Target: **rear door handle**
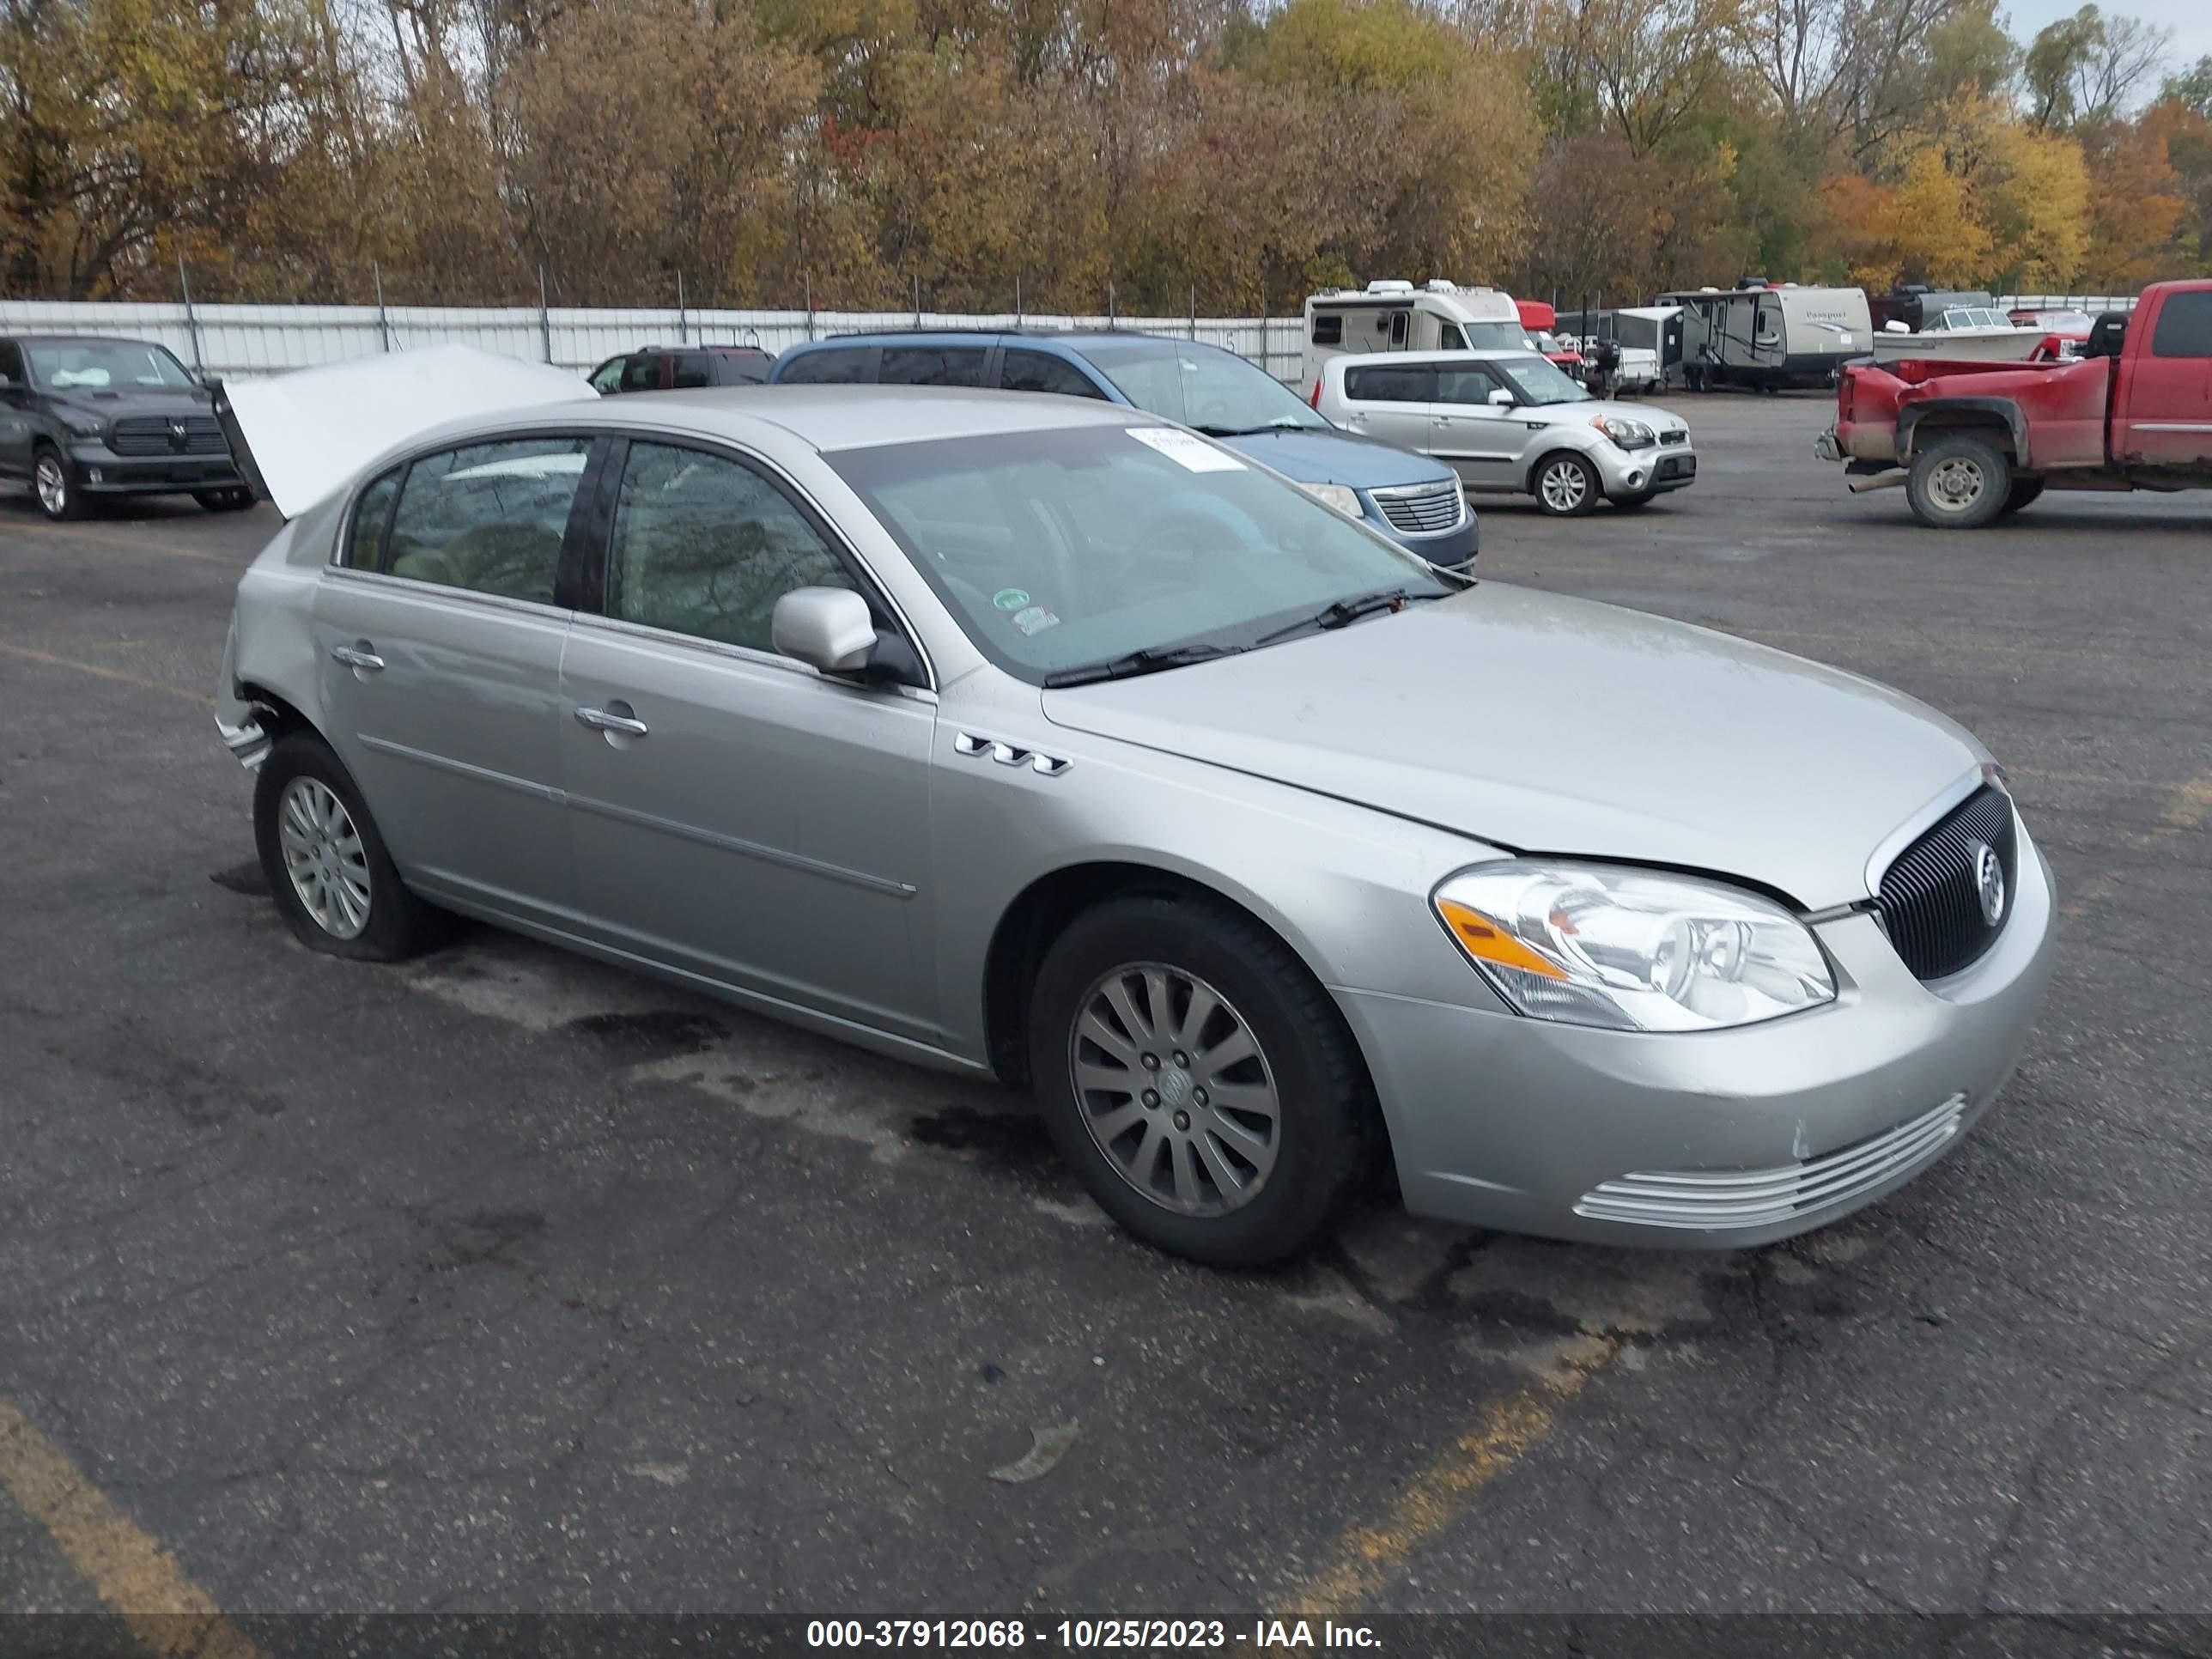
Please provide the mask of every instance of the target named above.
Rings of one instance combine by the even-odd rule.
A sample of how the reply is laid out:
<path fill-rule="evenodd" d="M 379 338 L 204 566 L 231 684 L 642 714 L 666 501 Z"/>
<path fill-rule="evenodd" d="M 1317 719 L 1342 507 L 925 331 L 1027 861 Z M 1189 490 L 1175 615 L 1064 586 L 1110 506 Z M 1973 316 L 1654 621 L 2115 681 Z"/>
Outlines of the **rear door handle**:
<path fill-rule="evenodd" d="M 641 738 L 648 734 L 649 728 L 646 723 L 631 716 L 595 708 L 580 707 L 574 712 L 579 723 L 592 729 Z"/>
<path fill-rule="evenodd" d="M 331 647 L 331 654 L 335 660 L 351 668 L 367 672 L 381 672 L 386 665 L 383 659 L 374 653 L 368 641 L 363 641 L 352 645 L 338 645 Z"/>

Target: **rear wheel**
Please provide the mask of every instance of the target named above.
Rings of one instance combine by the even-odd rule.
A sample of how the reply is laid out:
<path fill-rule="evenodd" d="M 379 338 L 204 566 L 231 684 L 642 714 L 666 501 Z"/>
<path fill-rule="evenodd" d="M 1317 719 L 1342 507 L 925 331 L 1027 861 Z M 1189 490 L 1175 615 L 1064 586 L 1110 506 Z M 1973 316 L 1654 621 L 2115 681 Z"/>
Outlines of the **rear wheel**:
<path fill-rule="evenodd" d="M 42 512 L 50 520 L 70 520 L 82 517 L 85 508 L 85 496 L 73 470 L 60 452 L 49 446 L 39 447 L 33 463 L 33 490 Z"/>
<path fill-rule="evenodd" d="M 1583 457 L 1570 452 L 1559 452 L 1544 458 L 1535 467 L 1532 487 L 1538 502 L 1544 511 L 1555 516 L 1578 516 L 1591 512 L 1601 495 L 1601 486 L 1595 471 Z"/>
<path fill-rule="evenodd" d="M 2045 488 L 2045 481 L 2040 478 L 2025 479 L 2015 478 L 2008 489 L 2002 511 L 2006 515 L 2018 513 L 2038 499 Z"/>
<path fill-rule="evenodd" d="M 2013 483 L 2010 464 L 1993 443 L 1975 433 L 1958 432 L 1939 435 L 1914 454 L 1905 488 L 1911 508 L 1922 523 L 1935 527 L 1966 529 L 1983 526 L 2004 511 Z"/>
<path fill-rule="evenodd" d="M 1300 960 L 1271 933 L 1235 911 L 1178 897 L 1133 897 L 1112 901 L 1077 918 L 1048 950 L 1037 974 L 1028 1033 L 1036 1098 L 1054 1141 L 1098 1203 L 1129 1232 L 1160 1249 L 1218 1267 L 1257 1267 L 1296 1253 L 1317 1239 L 1373 1165 L 1379 1121 L 1362 1062 L 1340 1012 Z"/>
<path fill-rule="evenodd" d="M 312 950 L 356 959 L 390 962 L 412 956 L 434 939 L 439 915 L 406 890 L 356 789 L 333 752 L 312 732 L 297 732 L 279 741 L 264 761 L 257 780 L 254 809 L 257 849 L 275 903 L 296 937 Z"/>

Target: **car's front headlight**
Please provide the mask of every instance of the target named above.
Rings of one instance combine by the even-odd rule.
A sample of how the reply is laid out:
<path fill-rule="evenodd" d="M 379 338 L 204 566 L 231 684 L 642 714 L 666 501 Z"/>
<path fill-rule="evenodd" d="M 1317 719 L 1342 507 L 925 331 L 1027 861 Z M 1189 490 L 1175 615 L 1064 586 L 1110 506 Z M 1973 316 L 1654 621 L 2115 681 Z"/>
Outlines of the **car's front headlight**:
<path fill-rule="evenodd" d="M 1651 446 L 1656 441 L 1654 428 L 1646 423 L 1622 416 L 1601 415 L 1592 417 L 1591 423 L 1620 447 L 1626 449 Z"/>
<path fill-rule="evenodd" d="M 1455 941 L 1513 1008 L 1531 1017 L 1629 1030 L 1684 1031 L 1747 1024 L 1831 1002 L 1837 992 L 1827 961 L 1808 929 L 1779 904 L 1719 883 L 1620 866 L 1510 860 L 1471 867 L 1447 878 L 1431 896 L 1435 910 Z"/>
<path fill-rule="evenodd" d="M 59 413 L 59 419 L 70 433 L 80 438 L 92 439 L 101 436 L 105 428 L 105 418 L 94 411 L 64 410 Z"/>
<path fill-rule="evenodd" d="M 1300 487 L 1315 498 L 1353 519 L 1362 519 L 1364 515 L 1357 491 L 1348 487 L 1334 483 L 1303 483 Z"/>

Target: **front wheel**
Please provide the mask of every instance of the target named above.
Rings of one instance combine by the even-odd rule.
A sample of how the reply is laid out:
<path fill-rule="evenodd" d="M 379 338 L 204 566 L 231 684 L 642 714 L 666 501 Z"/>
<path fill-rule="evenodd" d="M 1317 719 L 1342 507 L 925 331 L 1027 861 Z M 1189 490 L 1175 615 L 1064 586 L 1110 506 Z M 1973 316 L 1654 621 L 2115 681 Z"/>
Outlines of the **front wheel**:
<path fill-rule="evenodd" d="M 1906 491 L 1911 510 L 1923 524 L 1934 527 L 1967 529 L 1984 526 L 2005 509 L 2013 483 L 2009 461 L 1990 441 L 1972 433 L 1959 432 L 1941 435 L 1916 453 L 1908 474 Z"/>
<path fill-rule="evenodd" d="M 1589 462 L 1576 453 L 1561 452 L 1545 458 L 1536 467 L 1533 483 L 1534 496 L 1544 511 L 1554 516 L 1579 516 L 1591 512 L 1601 495 L 1600 480 Z"/>
<path fill-rule="evenodd" d="M 333 752 L 312 732 L 297 732 L 279 741 L 264 759 L 258 776 L 253 805 L 257 848 L 266 880 L 279 911 L 300 942 L 318 951 L 362 960 L 392 962 L 413 955 L 432 941 L 438 915 L 405 888 L 356 787 Z"/>
<path fill-rule="evenodd" d="M 83 492 L 67 461 L 56 449 L 42 447 L 38 452 L 33 465 L 33 490 L 41 510 L 47 519 L 58 521 L 82 518 L 86 503 Z"/>
<path fill-rule="evenodd" d="M 1157 1248 L 1213 1266 L 1258 1267 L 1301 1251 L 1322 1234 L 1373 1165 L 1379 1119 L 1363 1064 L 1339 1011 L 1304 964 L 1277 937 L 1247 917 L 1201 902 L 1170 897 L 1133 897 L 1112 901 L 1077 918 L 1048 950 L 1036 975 L 1028 1036 L 1036 1099 L 1054 1141 L 1099 1205 L 1127 1231 Z"/>

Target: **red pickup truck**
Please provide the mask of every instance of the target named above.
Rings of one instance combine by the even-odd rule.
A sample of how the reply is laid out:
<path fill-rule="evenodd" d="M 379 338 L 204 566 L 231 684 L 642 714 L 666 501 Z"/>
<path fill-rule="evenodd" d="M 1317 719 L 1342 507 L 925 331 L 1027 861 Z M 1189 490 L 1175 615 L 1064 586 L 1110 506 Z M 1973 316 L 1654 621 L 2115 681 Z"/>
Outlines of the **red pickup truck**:
<path fill-rule="evenodd" d="M 1902 484 L 1916 517 L 1931 527 L 1975 528 L 2027 506 L 2045 489 L 2170 491 L 2212 488 L 2212 280 L 2161 283 L 2147 289 L 2131 313 L 2108 313 L 2098 319 L 2081 358 L 2057 362 L 1991 362 L 1905 359 L 1887 365 L 1850 363 L 1840 373 L 1836 424 L 1815 446 L 1823 458 L 1844 463 L 1854 490 Z"/>

